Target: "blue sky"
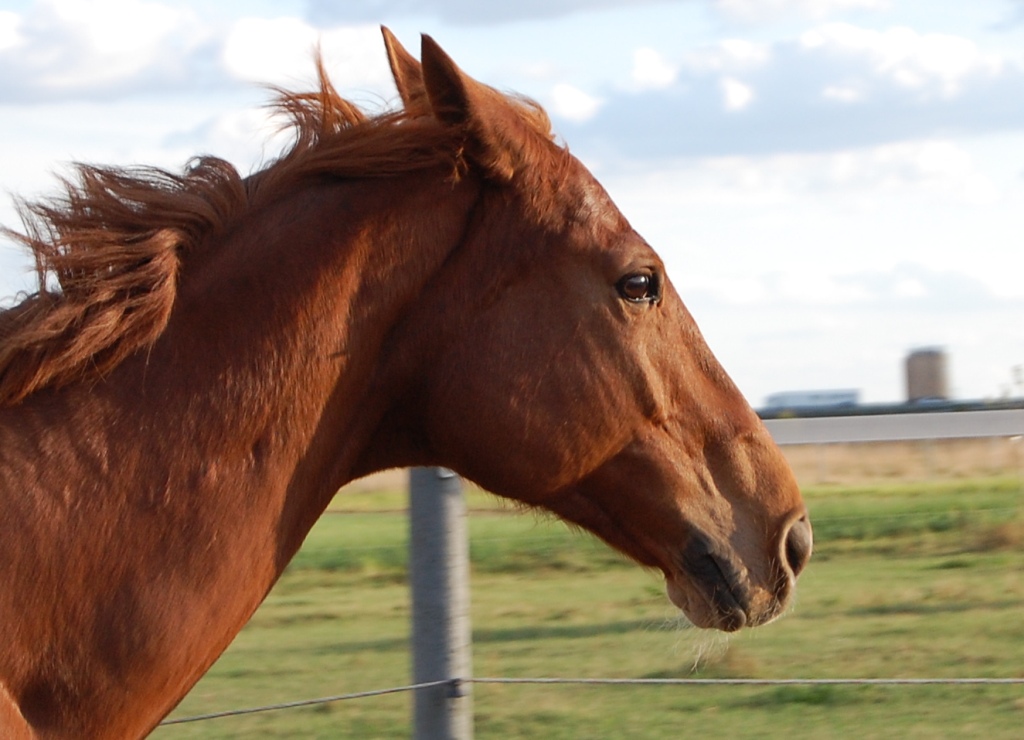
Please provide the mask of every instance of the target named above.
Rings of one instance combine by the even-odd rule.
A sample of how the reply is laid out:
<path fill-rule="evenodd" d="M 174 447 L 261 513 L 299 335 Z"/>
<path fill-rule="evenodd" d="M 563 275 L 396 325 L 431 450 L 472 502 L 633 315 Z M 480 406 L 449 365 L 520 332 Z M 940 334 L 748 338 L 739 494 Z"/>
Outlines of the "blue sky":
<path fill-rule="evenodd" d="M 952 390 L 959 398 L 994 398 L 1013 389 L 1011 368 L 1024 363 L 1024 6 L 1021 0 L 924 1 L 908 0 L 525 0 L 483 3 L 475 0 L 383 0 L 244 2 L 132 0 L 1 1 L 0 6 L 0 190 L 32 198 L 52 191 L 67 162 L 144 163 L 178 169 L 197 152 L 223 156 L 248 173 L 283 145 L 261 106 L 268 98 L 260 83 L 306 86 L 311 78 L 310 48 L 319 40 L 336 83 L 352 98 L 378 108 L 395 100 L 377 27 L 384 22 L 413 50 L 420 32 L 431 33 L 468 72 L 490 84 L 529 95 L 548 107 L 560 135 L 601 180 L 632 223 L 666 259 L 673 280 L 726 368 L 755 406 L 776 390 L 858 388 L 869 403 L 903 399 L 902 362 L 910 348 L 941 345 L 949 352 Z M 30 288 L 26 261 L 11 245 L 0 242 L 0 295 Z M 0 200 L 0 223 L 18 226 L 10 196 Z"/>

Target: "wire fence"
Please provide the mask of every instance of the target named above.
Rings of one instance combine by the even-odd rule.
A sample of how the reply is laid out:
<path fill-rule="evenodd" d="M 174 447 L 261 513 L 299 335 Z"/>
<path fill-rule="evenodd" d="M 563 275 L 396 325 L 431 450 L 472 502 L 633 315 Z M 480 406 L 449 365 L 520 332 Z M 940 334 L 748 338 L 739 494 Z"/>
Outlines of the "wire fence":
<path fill-rule="evenodd" d="M 454 679 L 446 679 L 435 681 L 382 689 L 365 691 L 318 698 L 279 703 L 242 709 L 228 710 L 185 717 L 168 719 L 162 722 L 161 726 L 191 723 L 206 720 L 261 713 L 280 710 L 314 706 L 350 700 L 408 692 L 445 685 L 456 686 L 463 681 Z"/>
<path fill-rule="evenodd" d="M 959 686 L 1024 686 L 1024 678 L 873 678 L 789 679 L 717 678 L 713 679 L 687 678 L 577 678 L 542 677 L 536 678 L 480 677 L 476 678 L 448 679 L 396 687 L 266 705 L 248 708 L 222 711 L 166 720 L 160 726 L 165 726 L 312 706 L 399 693 L 404 693 L 448 685 L 451 695 L 457 695 L 465 684 L 616 686 L 749 686 L 766 687 L 789 686 L 913 686 L 936 685 Z"/>
<path fill-rule="evenodd" d="M 464 685 L 626 686 L 672 686 L 707 687 L 745 686 L 749 687 L 818 686 L 1024 686 L 1024 677 L 845 678 L 644 678 L 612 677 L 598 678 L 576 677 L 474 677 L 448 679 L 292 701 L 165 719 L 160 726 L 180 725 L 210 720 L 317 706 L 430 689 L 440 686 L 450 686 L 449 696 L 457 696 Z M 830 516 L 829 520 L 834 522 L 869 521 L 884 519 L 927 519 L 933 513 L 924 511 L 876 513 L 861 512 L 856 514 Z M 541 533 L 532 535 L 508 537 L 494 536 L 474 536 L 471 541 L 476 544 L 506 541 L 520 543 L 565 542 L 565 533 Z M 1008 507 L 981 507 L 951 514 L 1012 516 L 1019 510 Z M 406 542 L 392 545 L 349 545 L 336 549 L 353 552 L 390 550 L 405 551 Z M 347 510 L 348 515 L 371 514 L 405 514 L 405 509 Z M 502 509 L 487 509 L 477 513 L 502 515 L 510 512 Z"/>

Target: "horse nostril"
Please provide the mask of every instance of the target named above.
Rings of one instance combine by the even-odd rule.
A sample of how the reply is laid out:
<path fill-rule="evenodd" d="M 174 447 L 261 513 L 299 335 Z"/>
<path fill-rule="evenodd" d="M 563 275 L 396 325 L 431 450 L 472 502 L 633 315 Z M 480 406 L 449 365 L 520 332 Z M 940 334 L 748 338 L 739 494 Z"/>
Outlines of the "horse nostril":
<path fill-rule="evenodd" d="M 799 575 L 811 557 L 813 542 L 812 529 L 808 517 L 804 515 L 793 523 L 785 537 L 784 554 L 788 565 L 793 573 L 794 577 Z"/>

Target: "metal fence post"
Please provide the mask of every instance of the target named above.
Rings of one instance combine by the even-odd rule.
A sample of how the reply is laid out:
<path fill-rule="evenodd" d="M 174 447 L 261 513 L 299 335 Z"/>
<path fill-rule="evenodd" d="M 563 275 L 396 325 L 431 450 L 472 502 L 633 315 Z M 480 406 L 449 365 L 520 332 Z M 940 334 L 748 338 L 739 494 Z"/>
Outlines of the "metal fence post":
<path fill-rule="evenodd" d="M 471 677 L 471 642 L 468 551 L 465 503 L 460 479 L 453 472 L 440 468 L 413 468 L 410 472 L 410 548 L 409 567 L 412 602 L 412 659 L 414 684 L 445 680 L 450 684 L 417 690 L 414 695 L 414 739 L 419 740 L 471 740 L 473 733 L 472 703 L 469 683 L 459 681 Z"/>

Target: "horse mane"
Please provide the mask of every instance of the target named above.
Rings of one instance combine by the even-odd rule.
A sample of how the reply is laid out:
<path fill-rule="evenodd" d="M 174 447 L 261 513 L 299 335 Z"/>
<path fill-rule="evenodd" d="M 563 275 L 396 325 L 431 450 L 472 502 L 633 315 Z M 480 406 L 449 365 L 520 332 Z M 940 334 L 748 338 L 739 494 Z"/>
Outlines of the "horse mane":
<path fill-rule="evenodd" d="M 336 92 L 318 55 L 316 63 L 320 89 L 302 94 L 279 89 L 271 107 L 285 116 L 295 139 L 290 149 L 265 168 L 244 179 L 228 162 L 210 156 L 193 159 L 181 175 L 150 167 L 118 168 L 76 164 L 71 178 L 62 178 L 63 194 L 44 202 L 16 202 L 26 233 L 4 228 L 2 232 L 28 249 L 35 259 L 38 289 L 11 308 L 0 312 L 0 406 L 13 405 L 38 390 L 105 375 L 131 354 L 154 343 L 166 326 L 175 300 L 182 259 L 194 245 L 225 231 L 248 213 L 286 194 L 293 186 L 317 177 L 390 177 L 437 166 L 449 166 L 455 179 L 466 168 L 462 153 L 466 133 L 437 123 L 423 104 L 370 116 Z M 519 123 L 550 139 L 550 123 L 540 106 L 508 97 L 519 113 Z"/>

